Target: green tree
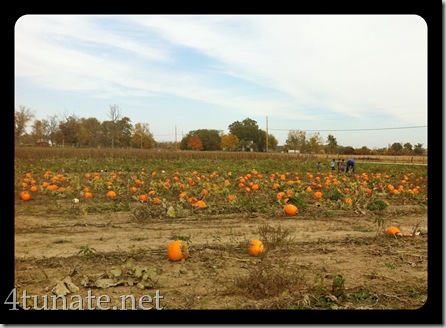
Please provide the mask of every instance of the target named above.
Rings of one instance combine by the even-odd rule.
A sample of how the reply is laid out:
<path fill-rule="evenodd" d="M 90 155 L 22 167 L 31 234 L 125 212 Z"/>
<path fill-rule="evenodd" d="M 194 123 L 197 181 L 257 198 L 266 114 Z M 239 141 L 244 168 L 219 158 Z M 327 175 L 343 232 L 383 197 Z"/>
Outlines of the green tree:
<path fill-rule="evenodd" d="M 31 128 L 32 128 L 32 130 L 31 134 L 34 140 L 34 142 L 41 141 L 47 141 L 46 135 L 45 133 L 47 128 L 46 126 L 47 122 L 43 120 L 35 120 Z"/>
<path fill-rule="evenodd" d="M 89 118 L 80 118 L 80 128 L 79 139 L 80 145 L 84 146 L 93 147 L 97 147 L 102 139 L 102 131 L 101 124 L 94 116 Z"/>
<path fill-rule="evenodd" d="M 80 145 L 79 144 L 80 120 L 75 115 L 71 115 L 67 117 L 63 121 L 59 123 L 59 129 L 60 133 L 58 136 L 59 138 L 58 143 L 64 145 L 76 146 Z"/>
<path fill-rule="evenodd" d="M 420 156 L 425 154 L 426 152 L 427 151 L 423 148 L 423 144 L 419 143 L 415 145 L 413 151 L 414 155 Z"/>
<path fill-rule="evenodd" d="M 195 136 L 199 138 L 202 144 L 202 150 L 209 151 L 221 150 L 221 135 L 219 130 L 207 129 L 200 129 L 191 131 L 185 136 L 180 144 L 180 149 L 191 149 L 188 144 L 189 138 Z"/>
<path fill-rule="evenodd" d="M 239 145 L 242 149 L 246 150 L 250 150 L 251 148 L 256 151 L 262 150 L 262 136 L 261 132 L 256 121 L 249 118 L 247 118 L 240 122 L 238 121 L 234 122 L 228 126 L 230 133 L 236 135 L 239 140 Z M 266 142 L 265 136 L 264 136 Z"/>
<path fill-rule="evenodd" d="M 338 146 L 336 138 L 333 135 L 329 134 L 327 138 L 327 143 L 326 148 L 327 152 L 331 154 L 335 154 L 337 150 L 337 146 Z"/>

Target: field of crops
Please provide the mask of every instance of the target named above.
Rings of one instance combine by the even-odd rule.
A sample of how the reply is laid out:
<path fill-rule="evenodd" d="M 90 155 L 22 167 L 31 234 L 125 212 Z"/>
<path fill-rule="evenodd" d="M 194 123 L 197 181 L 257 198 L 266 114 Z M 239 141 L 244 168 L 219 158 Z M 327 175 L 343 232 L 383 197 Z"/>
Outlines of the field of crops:
<path fill-rule="evenodd" d="M 15 282 L 19 295 L 24 290 L 35 297 L 20 306 L 44 307 L 44 294 L 49 299 L 55 295 L 108 295 L 111 300 L 110 306 L 122 307 L 120 295 L 149 296 L 153 299 L 161 293 L 160 306 L 166 309 L 292 309 L 298 310 L 335 309 L 396 309 L 411 310 L 423 307 L 427 299 L 427 186 L 428 178 L 426 165 L 358 163 L 354 173 L 331 171 L 328 159 L 318 171 L 314 159 L 246 154 L 226 154 L 175 152 L 171 154 L 132 150 L 27 149 L 15 148 Z M 188 257 L 178 261 L 169 260 L 167 247 L 175 239 L 187 246 Z M 249 254 L 248 247 L 255 238 L 263 243 L 264 251 L 255 256 Z M 402 232 L 390 235 L 386 230 L 393 225 Z M 291 214 L 284 209 L 293 204 L 298 211 Z"/>

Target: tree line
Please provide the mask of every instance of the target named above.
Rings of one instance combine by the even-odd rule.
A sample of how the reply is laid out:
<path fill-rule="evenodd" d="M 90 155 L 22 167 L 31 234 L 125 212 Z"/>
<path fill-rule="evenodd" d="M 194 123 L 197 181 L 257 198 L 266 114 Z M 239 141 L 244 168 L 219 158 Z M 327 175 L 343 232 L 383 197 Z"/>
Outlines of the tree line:
<path fill-rule="evenodd" d="M 16 146 L 27 145 L 68 147 L 90 147 L 135 148 L 147 149 L 154 148 L 168 148 L 172 149 L 214 151 L 220 150 L 233 151 L 254 151 L 259 152 L 272 151 L 322 154 L 327 153 L 331 154 L 384 155 L 424 155 L 428 153 L 421 143 L 414 145 L 407 143 L 403 144 L 396 142 L 385 148 L 371 150 L 365 146 L 356 149 L 350 146 L 344 146 L 338 145 L 336 138 L 330 134 L 325 142 L 319 132 L 309 134 L 305 131 L 294 130 L 288 132 L 288 136 L 284 145 L 279 146 L 276 137 L 261 129 L 255 120 L 249 118 L 231 123 L 228 127 L 230 133 L 226 134 L 219 130 L 209 129 L 201 129 L 188 132 L 179 143 L 169 142 L 157 142 L 154 138 L 147 123 L 137 123 L 133 125 L 129 117 L 122 116 L 120 109 L 117 105 L 111 105 L 108 114 L 108 120 L 101 122 L 94 117 L 86 118 L 79 118 L 74 115 L 64 115 L 61 119 L 54 115 L 42 120 L 35 119 L 35 115 L 29 107 L 21 106 L 15 111 L 15 129 L 14 141 Z M 31 133 L 26 132 L 29 126 Z"/>

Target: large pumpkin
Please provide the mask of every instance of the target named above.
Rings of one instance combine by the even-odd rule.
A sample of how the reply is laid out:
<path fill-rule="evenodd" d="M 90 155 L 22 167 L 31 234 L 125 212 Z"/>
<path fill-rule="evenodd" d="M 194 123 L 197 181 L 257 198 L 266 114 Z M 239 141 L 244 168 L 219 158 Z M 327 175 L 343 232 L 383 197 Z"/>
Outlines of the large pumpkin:
<path fill-rule="evenodd" d="M 21 200 L 25 201 L 29 201 L 31 199 L 31 195 L 30 193 L 26 191 L 22 191 L 20 194 L 20 196 Z"/>
<path fill-rule="evenodd" d="M 252 240 L 250 243 L 249 248 L 248 250 L 250 255 L 255 256 L 256 256 L 264 252 L 265 250 L 263 243 L 260 240 L 256 239 L 257 240 Z"/>
<path fill-rule="evenodd" d="M 285 204 L 284 211 L 286 216 L 295 216 L 298 212 L 298 207 L 292 204 L 287 204 L 286 206 Z"/>
<path fill-rule="evenodd" d="M 168 253 L 169 260 L 174 261 L 180 261 L 189 257 L 189 253 L 187 244 L 185 241 L 179 240 L 175 240 L 170 243 L 168 247 L 167 253 Z"/>

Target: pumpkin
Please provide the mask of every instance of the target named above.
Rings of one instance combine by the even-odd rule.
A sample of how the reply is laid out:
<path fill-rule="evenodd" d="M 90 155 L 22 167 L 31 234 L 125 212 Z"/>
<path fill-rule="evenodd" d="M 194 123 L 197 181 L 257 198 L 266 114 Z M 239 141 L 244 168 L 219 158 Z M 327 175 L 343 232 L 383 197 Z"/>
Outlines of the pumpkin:
<path fill-rule="evenodd" d="M 392 235 L 397 235 L 401 234 L 401 232 L 399 228 L 392 226 L 390 226 L 386 231 L 387 234 Z"/>
<path fill-rule="evenodd" d="M 179 261 L 187 259 L 189 256 L 188 247 L 186 242 L 181 240 L 175 240 L 170 243 L 168 247 L 167 253 L 170 261 Z"/>
<path fill-rule="evenodd" d="M 93 196 L 92 192 L 89 191 L 84 193 L 84 197 L 88 199 L 92 199 L 93 197 Z"/>
<path fill-rule="evenodd" d="M 317 191 L 314 193 L 314 197 L 317 199 L 318 199 L 322 198 L 323 194 L 321 193 L 323 192 Z"/>
<path fill-rule="evenodd" d="M 22 191 L 20 194 L 20 198 L 24 201 L 29 201 L 31 199 L 31 195 L 30 193 L 26 191 Z"/>
<path fill-rule="evenodd" d="M 114 198 L 118 196 L 117 195 L 116 192 L 115 192 L 111 190 L 107 192 L 106 196 L 110 198 Z"/>
<path fill-rule="evenodd" d="M 199 200 L 194 204 L 199 208 L 205 208 L 207 206 L 205 202 L 203 200 Z"/>
<path fill-rule="evenodd" d="M 298 207 L 292 204 L 288 204 L 284 206 L 284 211 L 287 217 L 288 216 L 295 216 L 298 212 Z"/>
<path fill-rule="evenodd" d="M 263 243 L 260 240 L 256 239 L 257 240 L 252 240 L 250 243 L 248 251 L 251 256 L 256 256 L 264 252 L 265 250 Z"/>

